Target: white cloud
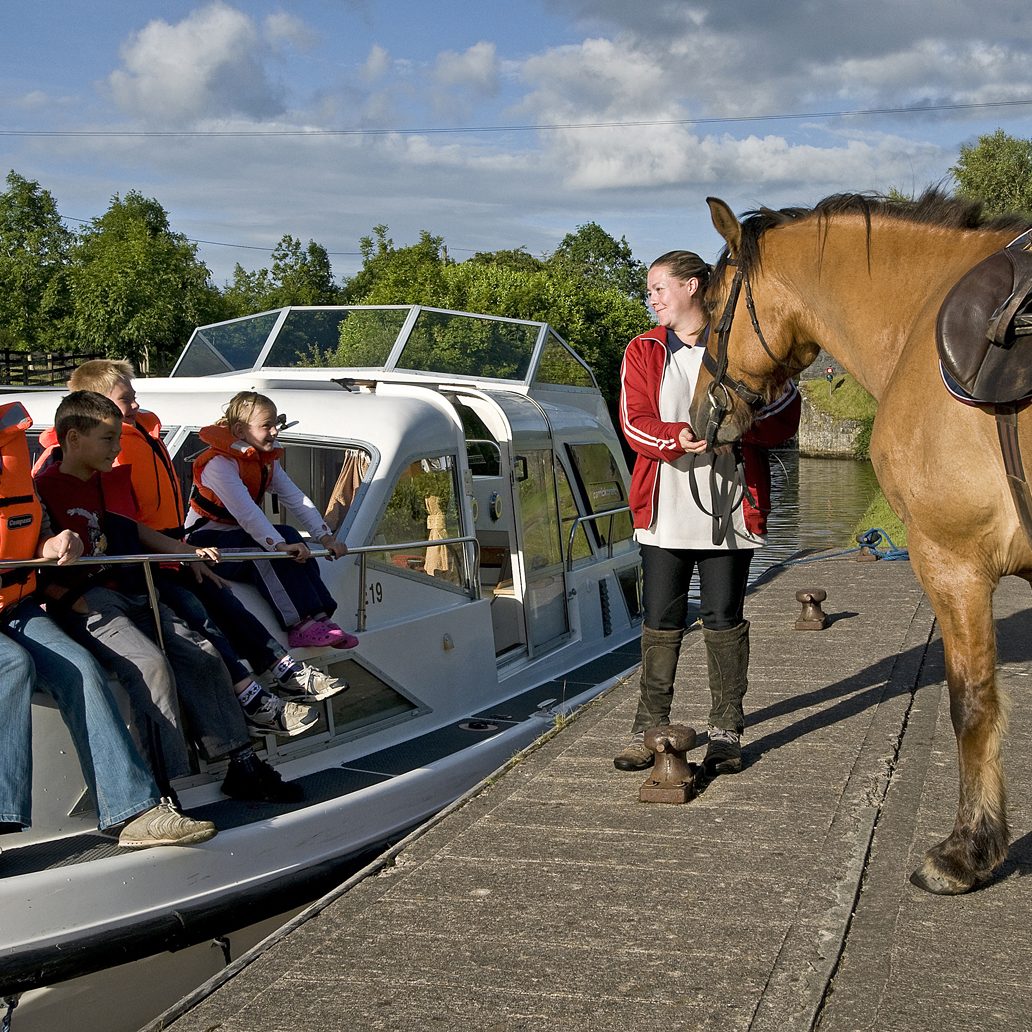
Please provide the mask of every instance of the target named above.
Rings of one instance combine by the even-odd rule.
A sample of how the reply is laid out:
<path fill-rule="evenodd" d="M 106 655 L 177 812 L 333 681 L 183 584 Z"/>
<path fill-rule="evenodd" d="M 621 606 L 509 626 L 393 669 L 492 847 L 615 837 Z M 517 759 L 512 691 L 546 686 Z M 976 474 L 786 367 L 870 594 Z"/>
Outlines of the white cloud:
<path fill-rule="evenodd" d="M 318 42 L 318 35 L 299 19 L 284 12 L 276 12 L 265 19 L 265 36 L 272 44 L 288 43 L 302 50 L 307 50 L 315 46 Z"/>
<path fill-rule="evenodd" d="M 361 74 L 366 81 L 373 82 L 380 80 L 387 74 L 391 65 L 391 58 L 389 52 L 379 44 L 373 44 L 363 65 Z"/>
<path fill-rule="evenodd" d="M 480 41 L 463 52 L 443 51 L 438 55 L 433 72 L 433 101 L 436 112 L 449 118 L 453 121 L 468 117 L 478 101 L 495 96 L 499 89 L 500 66 L 494 43 Z"/>
<path fill-rule="evenodd" d="M 283 111 L 282 91 L 264 68 L 265 48 L 254 21 L 242 12 L 217 0 L 175 24 L 156 19 L 130 37 L 122 49 L 123 67 L 110 74 L 108 82 L 116 102 L 126 111 L 153 124 L 185 125 L 201 118 L 217 118 L 240 113 L 259 120 Z"/>

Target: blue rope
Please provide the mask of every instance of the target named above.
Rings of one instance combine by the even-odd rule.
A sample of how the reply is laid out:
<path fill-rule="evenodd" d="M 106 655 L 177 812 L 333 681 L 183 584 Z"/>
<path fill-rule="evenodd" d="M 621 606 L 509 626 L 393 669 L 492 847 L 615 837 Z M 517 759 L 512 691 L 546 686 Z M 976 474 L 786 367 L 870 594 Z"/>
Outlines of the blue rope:
<path fill-rule="evenodd" d="M 880 528 L 873 528 L 857 536 L 858 546 L 830 553 L 821 553 L 817 555 L 785 560 L 772 564 L 771 568 L 832 560 L 855 554 L 865 549 L 877 559 L 894 560 L 909 560 L 908 550 L 896 546 L 886 532 Z M 887 546 L 879 549 L 878 545 L 883 539 Z"/>

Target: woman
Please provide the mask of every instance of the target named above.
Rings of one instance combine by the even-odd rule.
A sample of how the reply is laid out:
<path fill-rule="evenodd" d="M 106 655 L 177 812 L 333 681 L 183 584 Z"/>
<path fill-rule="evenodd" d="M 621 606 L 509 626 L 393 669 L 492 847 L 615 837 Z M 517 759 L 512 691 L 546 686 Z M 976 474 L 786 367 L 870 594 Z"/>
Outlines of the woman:
<path fill-rule="evenodd" d="M 694 570 L 699 569 L 701 616 L 712 700 L 705 768 L 709 774 L 739 772 L 749 649 L 749 623 L 744 618 L 744 599 L 753 550 L 764 543 L 766 514 L 769 510 L 770 476 L 766 448 L 793 437 L 799 423 L 799 394 L 792 382 L 774 403 L 759 413 L 756 424 L 741 443 L 749 492 L 736 508 L 723 540 L 715 544 L 709 477 L 715 456 L 690 426 L 689 413 L 707 337 L 707 314 L 702 303 L 711 268 L 696 253 L 673 250 L 656 259 L 648 271 L 647 296 L 659 325 L 628 343 L 621 370 L 620 422 L 623 433 L 637 455 L 632 476 L 630 503 L 643 562 L 644 604 L 640 698 L 629 744 L 613 759 L 618 770 L 642 770 L 652 765 L 654 756 L 644 743 L 644 730 L 669 722 L 675 674 L 687 617 L 687 594 Z M 723 473 L 732 467 L 726 458 L 715 473 L 718 499 L 728 485 Z"/>

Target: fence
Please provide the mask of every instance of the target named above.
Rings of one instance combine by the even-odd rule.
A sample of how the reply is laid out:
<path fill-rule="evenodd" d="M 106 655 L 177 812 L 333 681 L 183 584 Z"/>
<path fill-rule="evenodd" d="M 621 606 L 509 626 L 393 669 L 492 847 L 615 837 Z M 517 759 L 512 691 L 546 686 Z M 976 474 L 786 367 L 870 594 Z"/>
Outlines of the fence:
<path fill-rule="evenodd" d="M 85 361 L 105 357 L 98 353 L 35 352 L 0 349 L 0 384 L 27 386 L 41 386 L 64 385 L 74 369 Z"/>

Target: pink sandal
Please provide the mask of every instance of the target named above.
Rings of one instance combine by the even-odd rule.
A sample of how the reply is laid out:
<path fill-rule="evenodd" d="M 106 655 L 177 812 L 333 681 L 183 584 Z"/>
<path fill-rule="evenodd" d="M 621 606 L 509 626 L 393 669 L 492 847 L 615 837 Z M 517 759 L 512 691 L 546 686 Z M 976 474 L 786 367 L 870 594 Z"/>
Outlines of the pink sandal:
<path fill-rule="evenodd" d="M 288 633 L 288 645 L 290 649 L 301 648 L 311 648 L 331 646 L 335 647 L 343 632 L 335 632 L 323 622 L 310 619 L 291 629 Z"/>
<path fill-rule="evenodd" d="M 327 620 L 322 623 L 329 631 L 337 636 L 335 640 L 331 643 L 332 647 L 339 649 L 352 649 L 359 645 L 359 639 L 355 636 L 345 631 L 337 625 Z"/>

